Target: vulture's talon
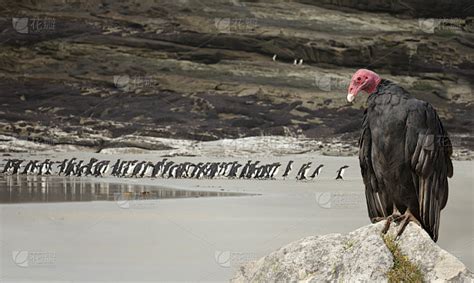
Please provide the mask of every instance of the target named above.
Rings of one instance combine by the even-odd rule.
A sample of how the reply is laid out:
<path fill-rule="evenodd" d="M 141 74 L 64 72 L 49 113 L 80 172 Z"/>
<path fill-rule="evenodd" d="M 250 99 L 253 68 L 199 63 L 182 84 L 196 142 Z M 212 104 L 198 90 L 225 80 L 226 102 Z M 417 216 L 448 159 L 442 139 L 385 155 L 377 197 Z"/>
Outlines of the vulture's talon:
<path fill-rule="evenodd" d="M 370 222 L 375 223 L 386 220 L 388 218 L 386 217 L 375 217 L 370 220 L 372 221 Z"/>
<path fill-rule="evenodd" d="M 402 234 L 409 223 L 411 221 L 415 222 L 418 225 L 422 227 L 422 226 L 420 223 L 416 218 L 410 211 L 408 208 L 407 210 L 404 214 L 400 216 L 400 219 L 402 219 L 400 225 L 401 225 L 397 233 L 397 237 L 396 235 L 395 239 L 398 240 Z"/>
<path fill-rule="evenodd" d="M 386 222 L 384 227 L 382 231 L 383 234 L 386 234 L 388 231 L 392 222 L 397 222 L 398 224 L 399 219 L 403 216 L 398 213 L 393 213 L 393 214 L 389 216 L 386 218 Z"/>

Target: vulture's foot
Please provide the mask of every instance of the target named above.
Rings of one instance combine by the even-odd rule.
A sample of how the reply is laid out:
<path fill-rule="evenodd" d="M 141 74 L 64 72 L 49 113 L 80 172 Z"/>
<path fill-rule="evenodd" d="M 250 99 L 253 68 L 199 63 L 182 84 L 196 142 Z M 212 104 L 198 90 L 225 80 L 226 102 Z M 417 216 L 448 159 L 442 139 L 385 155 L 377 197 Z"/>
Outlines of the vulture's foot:
<path fill-rule="evenodd" d="M 386 222 L 384 227 L 382 231 L 383 234 L 386 234 L 389 229 L 392 222 L 394 222 L 398 223 L 403 217 L 404 216 L 397 212 L 394 212 L 394 213 L 386 218 Z"/>
<path fill-rule="evenodd" d="M 415 216 L 411 213 L 409 209 L 408 208 L 402 216 L 401 214 L 401 225 L 397 233 L 395 240 L 398 240 L 404 231 L 409 222 L 412 221 L 419 225 L 419 226 L 423 226 L 421 224 Z"/>

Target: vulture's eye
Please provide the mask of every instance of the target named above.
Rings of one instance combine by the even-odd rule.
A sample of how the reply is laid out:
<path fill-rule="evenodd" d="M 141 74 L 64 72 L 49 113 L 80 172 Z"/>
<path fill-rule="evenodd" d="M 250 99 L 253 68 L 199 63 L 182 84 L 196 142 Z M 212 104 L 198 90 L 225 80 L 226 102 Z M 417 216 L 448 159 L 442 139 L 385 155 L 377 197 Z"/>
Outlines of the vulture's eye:
<path fill-rule="evenodd" d="M 360 81 L 362 79 L 359 77 L 358 76 L 357 81 Z"/>

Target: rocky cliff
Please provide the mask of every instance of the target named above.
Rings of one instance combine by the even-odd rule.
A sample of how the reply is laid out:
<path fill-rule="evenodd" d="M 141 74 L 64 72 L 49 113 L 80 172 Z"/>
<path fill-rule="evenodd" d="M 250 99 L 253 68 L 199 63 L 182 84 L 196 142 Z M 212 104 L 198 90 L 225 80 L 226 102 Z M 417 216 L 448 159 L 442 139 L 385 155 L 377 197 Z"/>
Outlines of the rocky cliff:
<path fill-rule="evenodd" d="M 360 228 L 346 235 L 334 234 L 308 237 L 287 245 L 265 257 L 241 267 L 232 280 L 234 282 L 382 282 L 390 281 L 395 282 L 418 282 L 422 280 L 428 282 L 474 282 L 474 275 L 455 257 L 439 247 L 418 225 L 411 223 L 399 239 L 393 241 L 397 228 L 393 224 L 386 236 L 381 235 L 384 223 L 380 222 Z"/>
<path fill-rule="evenodd" d="M 343 1 L 277 1 L 179 0 L 175 1 L 22 0 L 0 2 L 0 134 L 55 144 L 80 144 L 101 149 L 105 140 L 127 135 L 207 140 L 265 135 L 303 136 L 323 140 L 336 139 L 355 145 L 365 100 L 362 96 L 356 104 L 348 105 L 345 100 L 348 81 L 355 69 L 362 67 L 374 69 L 384 77 L 398 82 L 416 96 L 432 103 L 438 110 L 457 148 L 474 149 L 474 140 L 471 134 L 474 113 L 472 85 L 474 74 L 472 18 L 465 14 L 473 8 L 462 1 L 413 1 L 409 6 L 400 1 Z"/>

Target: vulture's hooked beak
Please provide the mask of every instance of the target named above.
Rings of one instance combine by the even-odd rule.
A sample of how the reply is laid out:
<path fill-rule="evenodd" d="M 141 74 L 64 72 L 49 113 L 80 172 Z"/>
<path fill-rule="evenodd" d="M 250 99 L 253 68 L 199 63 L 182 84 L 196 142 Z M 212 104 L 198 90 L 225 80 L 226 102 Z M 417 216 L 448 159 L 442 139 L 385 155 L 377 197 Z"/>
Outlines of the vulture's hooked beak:
<path fill-rule="evenodd" d="M 349 92 L 347 96 L 347 100 L 350 104 L 351 103 L 355 100 L 355 95 L 354 95 L 350 93 Z"/>

